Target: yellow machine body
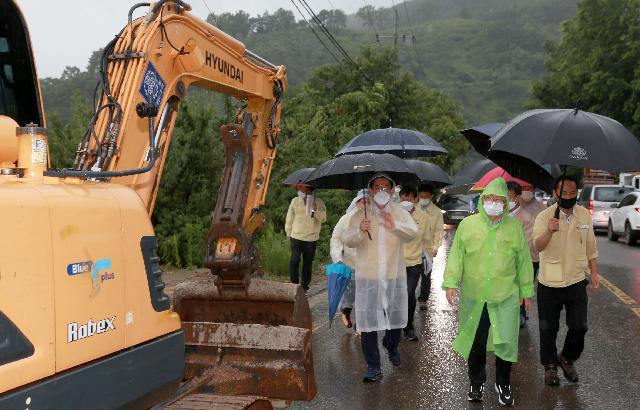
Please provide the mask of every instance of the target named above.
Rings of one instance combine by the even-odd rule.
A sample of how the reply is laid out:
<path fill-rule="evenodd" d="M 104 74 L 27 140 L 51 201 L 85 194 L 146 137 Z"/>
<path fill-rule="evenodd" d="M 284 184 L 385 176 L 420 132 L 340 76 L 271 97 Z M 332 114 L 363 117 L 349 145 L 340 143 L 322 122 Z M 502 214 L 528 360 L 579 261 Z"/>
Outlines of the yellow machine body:
<path fill-rule="evenodd" d="M 32 356 L 0 366 L 0 391 L 7 391 L 180 329 L 181 325 L 177 314 L 169 310 L 157 312 L 149 302 L 150 292 L 139 238 L 154 235 L 146 210 L 139 197 L 129 189 L 115 184 L 93 183 L 67 183 L 57 178 L 45 178 L 39 181 L 12 178 L 0 181 L 0 225 L 4 228 L 0 240 L 0 310 L 15 323 L 33 345 L 35 352 Z M 93 270 L 98 261 L 103 261 L 104 269 Z"/>

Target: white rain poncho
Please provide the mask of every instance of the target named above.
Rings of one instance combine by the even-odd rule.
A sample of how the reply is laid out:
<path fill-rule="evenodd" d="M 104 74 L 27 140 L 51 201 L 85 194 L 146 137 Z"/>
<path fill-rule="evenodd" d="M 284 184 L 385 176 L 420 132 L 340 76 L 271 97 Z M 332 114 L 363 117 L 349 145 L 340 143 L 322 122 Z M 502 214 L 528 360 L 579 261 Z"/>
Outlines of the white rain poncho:
<path fill-rule="evenodd" d="M 380 223 L 381 217 L 378 207 L 367 206 L 367 218 L 370 222 L 371 241 L 366 233 L 360 232 L 360 223 L 364 218 L 364 209 L 359 209 L 350 214 L 348 224 L 342 235 L 344 245 L 356 248 L 356 290 L 355 309 L 357 329 L 362 332 L 369 332 L 381 330 L 404 328 L 407 322 L 408 300 L 406 273 L 404 258 L 404 244 L 414 239 L 418 233 L 418 229 L 409 213 L 396 204 L 391 202 L 383 209 L 394 217 L 395 229 L 389 230 Z"/>
<path fill-rule="evenodd" d="M 339 220 L 335 226 L 330 241 L 330 255 L 333 263 L 336 263 L 342 260 L 353 272 L 355 269 L 355 249 L 345 246 L 342 239 L 342 234 L 346 227 L 350 217 L 357 208 L 358 201 L 369 196 L 367 192 L 360 190 L 357 194 L 348 207 L 345 214 Z"/>

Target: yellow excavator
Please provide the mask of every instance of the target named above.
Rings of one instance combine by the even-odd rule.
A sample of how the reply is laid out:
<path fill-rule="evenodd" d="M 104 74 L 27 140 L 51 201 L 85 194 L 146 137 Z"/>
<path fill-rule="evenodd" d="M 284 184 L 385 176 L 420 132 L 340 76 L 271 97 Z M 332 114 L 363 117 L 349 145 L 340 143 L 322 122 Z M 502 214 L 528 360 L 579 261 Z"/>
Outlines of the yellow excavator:
<path fill-rule="evenodd" d="M 246 49 L 242 43 L 190 13 L 190 6 L 180 0 L 165 0 L 134 5 L 128 13 L 128 25 L 103 49 L 94 109 L 85 133 L 80 137 L 73 168 L 51 169 L 42 98 L 27 27 L 15 1 L 0 0 L 0 269 L 0 409 L 211 408 L 271 408 L 272 403 L 314 399 L 316 391 L 311 346 L 311 313 L 303 290 L 299 286 L 260 279 L 259 258 L 253 244 L 254 233 L 264 224 L 262 210 L 276 151 L 282 100 L 287 84 L 285 66 L 276 66 Z M 170 299 L 165 292 L 151 216 L 180 103 L 191 86 L 226 94 L 243 102 L 235 124 L 221 126 L 225 165 L 208 236 L 205 265 L 213 274 L 205 280 L 177 284 Z M 145 14 L 133 19 L 138 8 Z"/>

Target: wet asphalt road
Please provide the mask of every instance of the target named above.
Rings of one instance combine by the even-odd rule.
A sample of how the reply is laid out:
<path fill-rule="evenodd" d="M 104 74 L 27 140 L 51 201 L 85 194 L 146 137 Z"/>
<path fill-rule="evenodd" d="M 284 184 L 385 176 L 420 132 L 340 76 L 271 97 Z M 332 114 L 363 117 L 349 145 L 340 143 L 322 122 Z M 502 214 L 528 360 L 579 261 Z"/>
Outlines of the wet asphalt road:
<path fill-rule="evenodd" d="M 487 386 L 483 404 L 469 403 L 466 399 L 468 384 L 466 363 L 450 348 L 457 331 L 457 312 L 449 306 L 440 287 L 447 254 L 453 231 L 448 231 L 446 244 L 442 247 L 435 262 L 431 295 L 427 311 L 417 311 L 415 321 L 420 340 L 416 342 L 401 341 L 402 366 L 393 368 L 381 346 L 382 369 L 384 376 L 378 383 L 364 384 L 361 380 L 366 367 L 358 338 L 342 325 L 338 314 L 332 327 L 327 326 L 326 292 L 310 297 L 314 324 L 313 350 L 318 393 L 314 401 L 294 403 L 290 408 L 301 409 L 459 409 L 501 408 L 492 387 L 494 380 L 494 357 L 491 352 L 487 357 Z M 580 376 L 580 383 L 571 384 L 562 377 L 560 387 L 544 386 L 543 370 L 539 363 L 537 310 L 534 305 L 529 315 L 531 319 L 520 334 L 519 362 L 513 365 L 511 382 L 516 407 L 530 409 L 640 409 L 640 247 L 628 247 L 622 243 L 609 243 L 606 237 L 599 236 L 598 243 L 600 252 L 599 265 L 604 285 L 597 291 L 589 293 L 589 327 L 583 357 L 575 364 Z M 566 332 L 563 313 L 558 340 L 559 351 Z"/>

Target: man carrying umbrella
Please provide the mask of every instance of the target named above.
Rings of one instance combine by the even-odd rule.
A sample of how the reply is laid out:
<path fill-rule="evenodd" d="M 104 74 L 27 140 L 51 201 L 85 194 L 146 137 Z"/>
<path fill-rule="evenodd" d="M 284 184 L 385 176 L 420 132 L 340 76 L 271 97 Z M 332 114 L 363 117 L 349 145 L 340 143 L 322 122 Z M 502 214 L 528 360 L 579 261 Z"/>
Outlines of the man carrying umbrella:
<path fill-rule="evenodd" d="M 303 260 L 302 273 L 302 285 L 306 292 L 309 288 L 312 266 L 316 248 L 316 243 L 319 238 L 322 223 L 326 220 L 326 210 L 323 200 L 313 197 L 313 189 L 307 185 L 296 184 L 298 196 L 293 198 L 288 209 L 285 225 L 285 232 L 291 244 L 290 271 L 290 277 L 291 283 L 299 284 L 299 267 L 301 256 Z"/>
<path fill-rule="evenodd" d="M 548 385 L 557 386 L 560 382 L 556 371 L 559 364 L 565 376 L 570 382 L 577 382 L 579 378 L 573 364 L 580 356 L 584 348 L 584 341 L 587 330 L 587 310 L 588 300 L 586 288 L 588 282 L 585 278 L 585 273 L 590 272 L 590 286 L 594 289 L 599 288 L 599 276 L 597 264 L 598 252 L 590 212 L 582 206 L 576 206 L 578 184 L 575 178 L 564 175 L 556 181 L 553 194 L 558 204 L 547 209 L 538 215 L 535 221 L 533 235 L 536 247 L 540 254 L 540 268 L 537 298 L 540 333 L 540 358 L 545 370 L 544 382 Z M 558 358 L 556 343 L 560 313 L 566 307 L 566 319 L 568 330 L 562 352 Z M 558 219 L 555 215 L 558 206 L 561 211 Z"/>
<path fill-rule="evenodd" d="M 386 349 L 390 360 L 394 366 L 400 366 L 400 356 L 398 349 L 401 331 L 407 324 L 407 293 L 406 270 L 404 259 L 404 244 L 416 238 L 418 230 L 409 213 L 390 200 L 395 182 L 387 174 L 379 173 L 372 178 L 367 186 L 375 204 L 354 212 L 342 236 L 345 246 L 356 248 L 356 296 L 355 305 L 357 329 L 361 332 L 362 349 L 368 366 L 363 382 L 374 382 L 382 376 L 377 335 L 378 330 L 385 330 L 383 345 Z"/>
<path fill-rule="evenodd" d="M 418 189 L 418 200 L 420 209 L 427 214 L 427 220 L 428 230 L 431 234 L 428 248 L 424 257 L 429 259 L 430 262 L 435 258 L 442 243 L 444 231 L 443 215 L 440 208 L 436 206 L 433 201 L 434 193 L 434 189 L 432 185 L 423 182 Z M 428 269 L 421 274 L 420 295 L 418 299 L 421 310 L 427 310 L 427 301 L 429 296 L 431 285 L 431 269 L 433 263 L 427 263 Z"/>
<path fill-rule="evenodd" d="M 487 350 L 496 350 L 496 381 L 495 388 L 498 393 L 500 404 L 510 405 L 514 402 L 510 386 L 511 363 L 517 361 L 519 326 L 519 304 L 524 299 L 528 308 L 534 292 L 532 266 L 527 242 L 520 222 L 508 215 L 508 192 L 503 178 L 497 178 L 488 184 L 483 193 L 478 207 L 480 213 L 466 218 L 459 224 L 448 258 L 442 287 L 446 292 L 447 299 L 452 305 L 460 285 L 459 318 L 459 334 L 453 343 L 454 349 L 464 358 L 468 360 L 468 371 L 470 382 L 468 397 L 470 401 L 482 401 L 486 373 L 485 368 Z"/>

